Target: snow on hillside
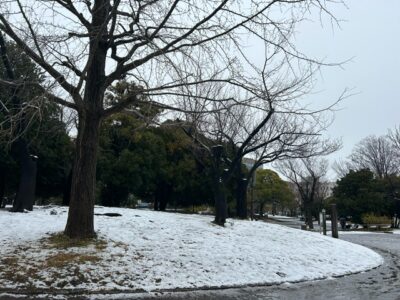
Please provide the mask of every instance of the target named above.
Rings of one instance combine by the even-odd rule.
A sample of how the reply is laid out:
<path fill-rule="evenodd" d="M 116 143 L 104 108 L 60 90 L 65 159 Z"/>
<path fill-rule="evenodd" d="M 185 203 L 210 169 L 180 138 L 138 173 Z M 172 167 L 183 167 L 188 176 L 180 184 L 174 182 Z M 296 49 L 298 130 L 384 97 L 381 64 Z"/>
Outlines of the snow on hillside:
<path fill-rule="evenodd" d="M 95 213 L 111 212 L 120 213 L 122 217 L 95 216 L 95 224 L 99 237 L 107 241 L 107 245 L 99 249 L 94 247 L 80 248 L 56 249 L 44 246 L 42 239 L 50 234 L 62 231 L 66 222 L 67 208 L 55 207 L 51 208 L 36 208 L 33 212 L 18 214 L 0 211 L 0 291 L 10 288 L 57 289 L 82 289 L 94 291 L 142 289 L 148 291 L 167 289 L 245 285 L 250 284 L 266 284 L 318 279 L 364 271 L 379 265 L 384 261 L 380 255 L 364 247 L 317 234 L 261 222 L 229 220 L 225 228 L 213 225 L 211 216 L 187 215 L 128 209 L 96 207 Z M 50 263 L 61 250 L 72 258 L 78 254 L 97 259 L 80 260 L 66 265 Z M 7 273 L 7 263 L 13 262 L 12 274 Z M 21 280 L 16 280 L 16 274 L 20 274 Z M 50 210 L 55 210 L 57 214 L 51 215 Z"/>

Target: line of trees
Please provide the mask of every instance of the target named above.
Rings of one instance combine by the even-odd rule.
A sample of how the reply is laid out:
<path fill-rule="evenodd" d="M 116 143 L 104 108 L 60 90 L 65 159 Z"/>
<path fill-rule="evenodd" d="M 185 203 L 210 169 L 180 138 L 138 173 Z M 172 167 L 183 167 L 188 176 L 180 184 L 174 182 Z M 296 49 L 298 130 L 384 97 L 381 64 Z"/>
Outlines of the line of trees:
<path fill-rule="evenodd" d="M 14 200 L 12 210 L 19 212 L 25 209 L 31 210 L 33 205 L 35 193 L 38 198 L 61 196 L 67 186 L 67 178 L 71 168 L 73 144 L 68 134 L 66 125 L 63 119 L 63 110 L 53 103 L 44 101 L 42 92 L 23 85 L 17 90 L 0 86 L 0 138 L 0 202 L 7 196 Z M 0 78 L 21 78 L 32 81 L 39 81 L 43 80 L 40 70 L 14 43 L 6 42 L 0 32 L 0 51 L 1 55 L 0 68 Z M 38 157 L 41 162 L 36 166 Z"/>
<path fill-rule="evenodd" d="M 395 213 L 399 214 L 399 207 L 395 205 L 399 200 L 393 197 L 393 193 L 397 193 L 400 188 L 400 177 L 384 178 L 380 178 L 374 175 L 374 173 L 368 169 L 362 169 L 360 170 L 350 170 L 349 173 L 337 181 L 337 185 L 333 190 L 333 194 L 330 201 L 337 203 L 338 212 L 344 216 L 351 216 L 354 223 L 363 223 L 362 217 L 366 214 L 374 214 L 380 216 L 394 217 Z"/>
<path fill-rule="evenodd" d="M 209 187 L 210 165 L 206 160 L 199 164 L 192 152 L 191 139 L 185 135 L 184 131 L 177 129 L 176 125 L 170 126 L 171 121 L 166 121 L 160 126 L 145 126 L 143 120 L 130 115 L 118 114 L 104 121 L 101 128 L 99 155 L 97 174 L 98 181 L 97 186 L 99 203 L 108 206 L 126 206 L 129 195 L 154 204 L 154 210 L 165 210 L 168 205 L 178 207 L 186 207 L 207 204 L 211 204 L 212 194 Z"/>
<path fill-rule="evenodd" d="M 326 179 L 325 179 L 328 169 L 328 162 L 325 158 L 319 157 L 318 158 L 313 157 L 307 158 L 284 161 L 277 166 L 280 173 L 284 175 L 295 187 L 300 199 L 300 207 L 305 218 L 305 222 L 312 230 L 313 226 L 313 218 L 318 217 L 318 213 L 322 208 L 322 202 L 327 195 L 322 192 L 324 191 Z"/>
<path fill-rule="evenodd" d="M 336 1 L 263 1 L 253 0 L 249 3 L 231 2 L 227 0 L 191 2 L 179 0 L 169 1 L 133 0 L 127 1 L 111 0 L 78 1 L 62 0 L 13 0 L 0 3 L 0 30 L 40 68 L 45 80 L 20 78 L 9 76 L 0 81 L 2 85 L 17 91 L 23 86 L 39 90 L 47 100 L 77 113 L 77 131 L 70 198 L 70 205 L 65 232 L 69 237 L 80 238 L 91 237 L 95 234 L 93 222 L 96 187 L 96 171 L 101 125 L 108 117 L 120 112 L 133 113 L 141 117 L 141 104 L 148 104 L 163 109 L 188 114 L 193 112 L 208 115 L 215 110 L 212 104 L 222 105 L 224 110 L 234 105 L 250 107 L 266 113 L 262 120 L 271 120 L 273 113 L 281 110 L 283 114 L 315 116 L 303 106 L 298 106 L 298 99 L 311 90 L 314 74 L 322 64 L 316 60 L 308 58 L 294 47 L 291 38 L 297 24 L 315 9 L 330 15 L 327 5 Z M 107 102 L 106 93 L 115 83 L 128 77 L 134 82 L 134 87 L 123 101 Z M 264 67 L 250 69 L 255 65 L 242 46 L 250 39 L 256 40 L 265 45 Z M 213 83 L 224 83 L 219 93 L 208 96 L 203 90 Z M 249 145 L 247 138 L 239 143 L 242 150 Z M 236 166 L 229 173 L 236 169 L 241 155 L 233 160 Z M 264 128 L 265 122 L 261 121 L 254 129 Z M 219 151 L 215 151 L 214 160 L 217 165 Z M 257 137 L 259 131 L 255 130 L 249 137 Z M 188 100 L 192 106 L 186 106 Z"/>
<path fill-rule="evenodd" d="M 343 161 L 339 161 L 335 163 L 334 168 L 337 174 L 341 177 L 345 175 L 351 170 L 356 170 L 369 169 L 377 178 L 387 178 L 398 175 L 400 171 L 400 148 L 398 148 L 398 128 L 393 131 L 389 131 L 388 135 L 378 136 L 371 135 L 363 139 L 355 146 L 347 160 Z"/>

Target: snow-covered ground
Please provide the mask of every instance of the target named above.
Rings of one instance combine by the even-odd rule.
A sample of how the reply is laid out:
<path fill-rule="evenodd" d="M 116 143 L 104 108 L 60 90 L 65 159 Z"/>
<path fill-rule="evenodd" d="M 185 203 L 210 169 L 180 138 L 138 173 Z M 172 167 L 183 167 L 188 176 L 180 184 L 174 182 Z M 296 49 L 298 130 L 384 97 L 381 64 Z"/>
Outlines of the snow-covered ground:
<path fill-rule="evenodd" d="M 179 288 L 189 288 L 281 283 L 327 278 L 367 270 L 382 264 L 383 260 L 381 256 L 371 250 L 361 246 L 317 234 L 262 222 L 229 220 L 225 228 L 211 224 L 212 216 L 200 216 L 117 208 L 95 208 L 96 213 L 114 212 L 123 215 L 119 217 L 95 216 L 95 224 L 99 237 L 107 241 L 107 246 L 99 248 L 94 247 L 59 249 L 47 247 L 42 239 L 50 234 L 62 231 L 66 222 L 67 208 L 55 207 L 51 208 L 36 208 L 33 212 L 18 214 L 0 210 L 0 291 L 8 288 L 79 289 L 95 291 L 138 289 L 149 291 Z M 97 258 L 86 261 L 77 257 L 72 263 L 64 265 L 51 264 L 52 259 L 61 251 L 72 258 L 74 254 Z M 7 268 L 7 264 L 13 266 L 12 275 Z M 14 280 L 19 273 L 22 280 Z M 50 210 L 55 210 L 57 214 L 50 214 Z"/>
<path fill-rule="evenodd" d="M 281 215 L 279 215 L 265 214 L 266 217 L 273 219 L 293 219 L 298 220 L 299 218 L 287 216 Z"/>

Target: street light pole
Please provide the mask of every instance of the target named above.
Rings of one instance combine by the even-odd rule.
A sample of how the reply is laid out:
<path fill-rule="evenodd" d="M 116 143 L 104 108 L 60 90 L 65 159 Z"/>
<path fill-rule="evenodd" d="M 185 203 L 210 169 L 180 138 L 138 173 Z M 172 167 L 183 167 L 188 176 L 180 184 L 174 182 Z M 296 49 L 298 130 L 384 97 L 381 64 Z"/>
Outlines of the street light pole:
<path fill-rule="evenodd" d="M 225 223 L 227 215 L 227 207 L 225 195 L 222 170 L 221 169 L 221 160 L 223 149 L 223 145 L 216 145 L 211 148 L 213 157 L 214 171 L 214 181 L 215 213 L 215 223 L 223 226 Z"/>
<path fill-rule="evenodd" d="M 250 213 L 251 217 L 251 220 L 254 220 L 254 193 L 256 177 L 256 172 L 257 171 L 253 172 L 251 180 L 251 215 Z"/>
<path fill-rule="evenodd" d="M 337 215 L 337 211 L 336 204 L 332 204 L 331 207 L 332 211 L 331 215 L 332 237 L 337 238 L 338 238 L 338 229 L 337 222 L 338 218 Z"/>
<path fill-rule="evenodd" d="M 322 223 L 323 231 L 323 235 L 326 235 L 327 234 L 326 229 L 326 213 L 325 209 L 322 209 Z"/>

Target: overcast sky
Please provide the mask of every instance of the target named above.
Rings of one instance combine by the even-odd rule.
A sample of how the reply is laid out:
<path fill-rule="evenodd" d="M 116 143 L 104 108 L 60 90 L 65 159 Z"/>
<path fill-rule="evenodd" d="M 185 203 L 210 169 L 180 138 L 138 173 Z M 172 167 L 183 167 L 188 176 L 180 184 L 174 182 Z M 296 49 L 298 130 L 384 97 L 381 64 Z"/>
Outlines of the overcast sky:
<path fill-rule="evenodd" d="M 346 0 L 347 7 L 336 5 L 332 11 L 336 17 L 346 20 L 341 23 L 341 28 L 331 26 L 330 22 L 324 21 L 323 28 L 317 18 L 314 23 L 309 22 L 300 27 L 296 36 L 296 42 L 302 51 L 314 57 L 326 58 L 330 61 L 337 62 L 352 58 L 352 60 L 344 65 L 344 69 L 336 68 L 325 68 L 315 90 L 319 93 L 309 96 L 313 101 L 328 102 L 336 99 L 345 88 L 353 88 L 352 92 L 357 94 L 344 101 L 341 105 L 342 110 L 337 112 L 335 120 L 328 133 L 331 137 L 341 137 L 343 141 L 343 148 L 332 156 L 331 161 L 348 156 L 355 144 L 363 138 L 371 134 L 380 135 L 385 134 L 388 129 L 400 124 L 400 103 L 399 99 L 400 77 L 400 0 Z"/>

